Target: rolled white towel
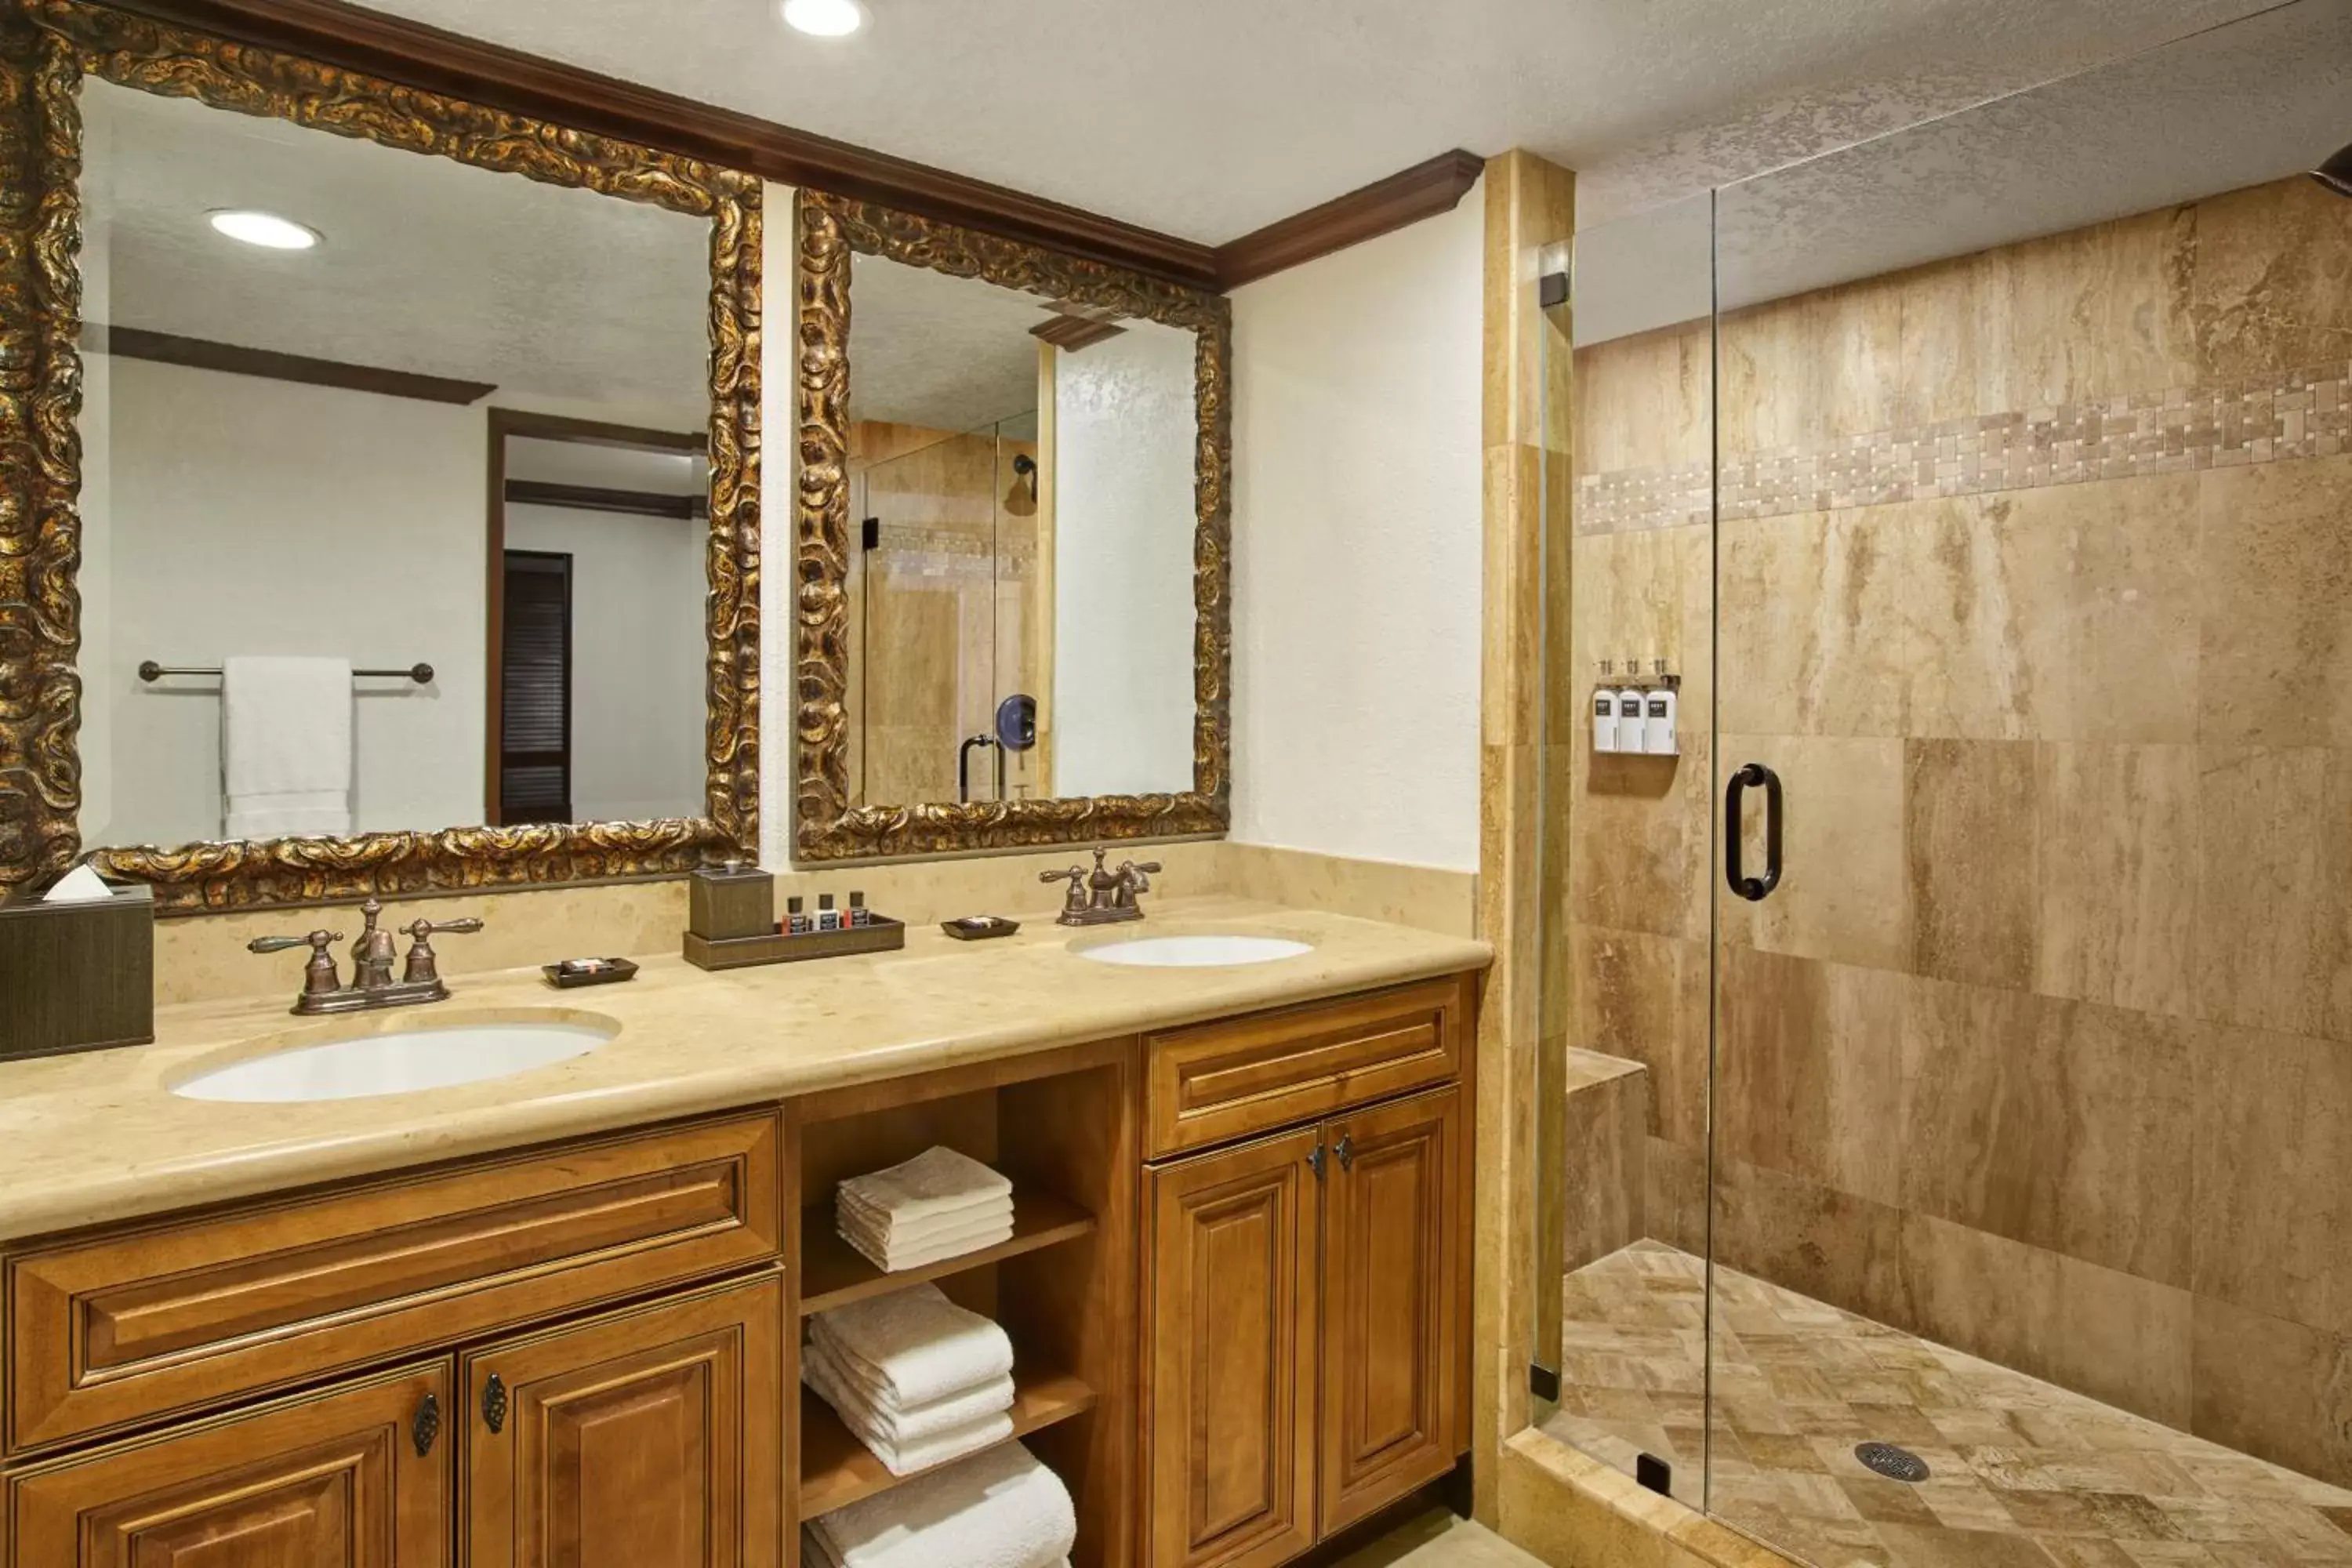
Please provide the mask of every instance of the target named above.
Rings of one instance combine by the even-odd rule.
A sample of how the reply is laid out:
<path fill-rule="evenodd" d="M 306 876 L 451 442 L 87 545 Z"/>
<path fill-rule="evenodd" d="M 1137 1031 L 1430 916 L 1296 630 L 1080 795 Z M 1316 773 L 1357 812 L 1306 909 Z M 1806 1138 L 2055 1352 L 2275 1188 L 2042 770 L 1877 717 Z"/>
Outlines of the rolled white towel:
<path fill-rule="evenodd" d="M 1013 1371 L 1013 1348 L 1003 1329 L 992 1321 L 956 1306 L 935 1286 L 927 1283 L 815 1314 L 810 1321 L 811 1338 L 824 1345 L 840 1365 L 864 1381 L 884 1389 L 901 1409 L 970 1389 Z"/>
<path fill-rule="evenodd" d="M 1066 1559 L 1076 1539 L 1075 1509 L 1063 1481 L 1018 1443 L 1007 1443 L 817 1518 L 810 1526 L 829 1568 L 1053 1568 Z"/>
<path fill-rule="evenodd" d="M 812 1342 L 803 1348 L 803 1380 L 840 1414 L 845 1425 L 863 1437 L 870 1434 L 892 1444 L 908 1444 L 942 1434 L 1010 1409 L 1015 1398 L 1015 1386 L 1010 1376 L 1001 1376 L 965 1391 L 913 1406 L 900 1407 L 888 1401 L 886 1393 L 864 1383 L 845 1368 L 823 1344 Z"/>
<path fill-rule="evenodd" d="M 1009 1197 L 1013 1188 L 1010 1180 L 980 1162 L 941 1146 L 936 1146 L 891 1168 L 845 1180 L 840 1185 L 843 1197 L 890 1216 L 894 1223 L 912 1222 L 997 1197 Z"/>

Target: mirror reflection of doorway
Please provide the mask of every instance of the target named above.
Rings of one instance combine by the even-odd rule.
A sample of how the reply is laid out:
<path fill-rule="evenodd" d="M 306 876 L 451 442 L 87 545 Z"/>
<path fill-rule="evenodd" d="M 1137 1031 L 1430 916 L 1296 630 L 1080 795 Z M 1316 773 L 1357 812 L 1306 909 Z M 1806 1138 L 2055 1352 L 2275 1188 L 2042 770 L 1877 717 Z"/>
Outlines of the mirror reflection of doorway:
<path fill-rule="evenodd" d="M 509 550 L 503 552 L 501 636 L 501 724 L 497 771 L 499 819 L 506 824 L 572 821 L 572 556 L 564 552 Z"/>

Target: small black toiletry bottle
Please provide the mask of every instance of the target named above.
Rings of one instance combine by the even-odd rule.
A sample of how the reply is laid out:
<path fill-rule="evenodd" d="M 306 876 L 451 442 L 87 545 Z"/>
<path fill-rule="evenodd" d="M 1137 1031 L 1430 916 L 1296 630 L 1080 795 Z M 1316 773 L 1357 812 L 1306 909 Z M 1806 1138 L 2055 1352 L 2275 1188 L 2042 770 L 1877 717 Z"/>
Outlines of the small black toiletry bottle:
<path fill-rule="evenodd" d="M 787 898 L 787 918 L 784 930 L 788 935 L 807 935 L 814 928 L 809 917 L 804 911 L 804 899 L 797 895 Z"/>
<path fill-rule="evenodd" d="M 828 893 L 819 895 L 818 911 L 814 920 L 817 931 L 836 931 L 843 929 L 843 919 L 835 907 L 834 895 Z"/>
<path fill-rule="evenodd" d="M 853 890 L 848 894 L 849 905 L 847 915 L 847 924 L 854 928 L 869 928 L 873 921 L 873 915 L 865 907 L 864 893 L 860 890 Z"/>

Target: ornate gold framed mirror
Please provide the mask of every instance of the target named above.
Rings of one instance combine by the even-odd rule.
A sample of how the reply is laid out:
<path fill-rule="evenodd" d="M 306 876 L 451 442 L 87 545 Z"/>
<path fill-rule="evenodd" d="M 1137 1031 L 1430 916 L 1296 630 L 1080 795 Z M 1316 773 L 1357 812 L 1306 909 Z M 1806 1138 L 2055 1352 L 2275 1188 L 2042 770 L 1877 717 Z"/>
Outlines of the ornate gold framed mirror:
<path fill-rule="evenodd" d="M 0 891 L 43 883 L 85 856 L 109 878 L 150 882 L 164 911 L 667 873 L 757 848 L 761 181 L 751 175 L 71 0 L 0 0 Z M 294 723 L 316 669 L 341 672 L 328 727 Z M 614 584 L 659 581 L 669 595 L 651 626 Z M 646 669 L 589 656 L 643 646 Z M 257 210 L 291 190 L 309 218 Z M 639 758 L 657 729 L 666 752 L 652 771 Z M 546 742 L 520 732 L 525 714 L 545 717 Z"/>
<path fill-rule="evenodd" d="M 803 190 L 796 204 L 797 375 L 795 856 L 804 862 L 942 854 L 1108 839 L 1217 835 L 1230 825 L 1230 305 L 1223 296 L 863 202 Z"/>

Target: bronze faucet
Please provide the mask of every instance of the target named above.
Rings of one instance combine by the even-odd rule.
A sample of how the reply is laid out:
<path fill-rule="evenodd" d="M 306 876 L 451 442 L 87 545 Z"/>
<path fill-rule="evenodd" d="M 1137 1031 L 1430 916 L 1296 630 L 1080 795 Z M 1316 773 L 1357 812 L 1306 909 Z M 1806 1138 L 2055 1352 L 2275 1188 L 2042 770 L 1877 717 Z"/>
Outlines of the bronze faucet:
<path fill-rule="evenodd" d="M 1160 863 L 1124 860 L 1115 871 L 1107 868 L 1107 847 L 1094 848 L 1095 866 L 1090 873 L 1082 866 L 1040 872 L 1041 882 L 1067 881 L 1066 901 L 1056 921 L 1066 926 L 1082 927 L 1141 920 L 1144 916 L 1136 896 L 1150 889 L 1149 875 L 1161 871 Z"/>
<path fill-rule="evenodd" d="M 317 930 L 303 937 L 279 936 L 256 938 L 247 943 L 248 951 L 265 954 L 308 944 L 313 952 L 305 968 L 303 988 L 291 1010 L 299 1016 L 330 1015 L 441 1001 L 451 994 L 437 973 L 437 959 L 428 939 L 436 933 L 468 933 L 481 931 L 483 921 L 471 917 L 438 922 L 421 919 L 399 930 L 414 939 L 401 980 L 394 981 L 391 969 L 398 950 L 394 931 L 380 929 L 381 902 L 372 896 L 362 908 L 365 926 L 352 948 L 353 979 L 349 986 L 341 984 L 331 946 L 342 940 L 342 932 Z"/>

